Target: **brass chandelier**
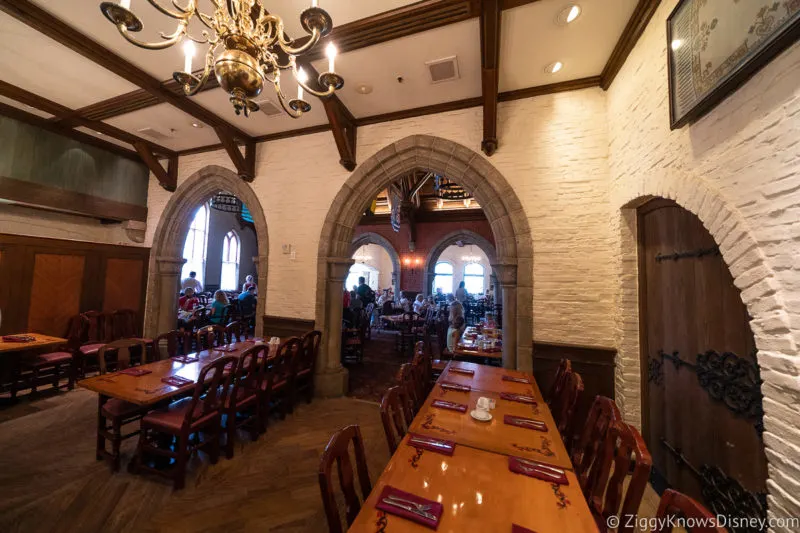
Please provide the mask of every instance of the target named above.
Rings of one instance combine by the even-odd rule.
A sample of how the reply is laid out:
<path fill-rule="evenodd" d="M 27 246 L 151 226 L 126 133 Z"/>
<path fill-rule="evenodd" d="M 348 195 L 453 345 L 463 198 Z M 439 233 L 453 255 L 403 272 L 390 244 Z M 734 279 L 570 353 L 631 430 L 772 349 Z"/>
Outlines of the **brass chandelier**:
<path fill-rule="evenodd" d="M 312 6 L 304 10 L 300 17 L 302 27 L 310 35 L 297 40 L 289 39 L 285 34 L 283 21 L 279 16 L 268 13 L 263 4 L 264 0 L 209 0 L 214 7 L 213 14 L 202 13 L 197 6 L 198 0 L 186 0 L 185 7 L 180 4 L 181 0 L 171 0 L 171 7 L 163 7 L 158 0 L 146 0 L 159 12 L 177 21 L 177 26 L 173 33 L 161 33 L 162 41 L 150 43 L 138 40 L 132 34 L 142 30 L 142 22 L 130 9 L 131 0 L 119 0 L 119 2 L 101 2 L 100 7 L 102 12 L 117 28 L 121 35 L 134 45 L 151 50 L 160 50 L 184 42 L 185 63 L 183 71 L 174 72 L 173 77 L 183 88 L 186 95 L 194 95 L 205 85 L 213 69 L 220 86 L 228 93 L 236 113 L 247 116 L 260 108 L 252 99 L 259 95 L 267 82 L 272 83 L 284 112 L 297 119 L 312 108 L 303 98 L 304 91 L 321 98 L 330 96 L 344 85 L 344 79 L 334 71 L 335 48 L 332 43 L 327 47 L 328 71 L 319 75 L 318 84 L 326 90 L 318 91 L 306 85 L 308 78 L 303 68 L 298 68 L 296 58 L 310 51 L 332 28 L 332 17 L 312 0 Z M 288 70 L 298 82 L 298 98 L 287 99 L 281 88 L 281 74 Z M 207 45 L 203 72 L 200 77 L 192 73 L 192 59 L 196 44 Z M 194 16 L 206 27 L 199 36 L 191 35 L 187 29 Z"/>

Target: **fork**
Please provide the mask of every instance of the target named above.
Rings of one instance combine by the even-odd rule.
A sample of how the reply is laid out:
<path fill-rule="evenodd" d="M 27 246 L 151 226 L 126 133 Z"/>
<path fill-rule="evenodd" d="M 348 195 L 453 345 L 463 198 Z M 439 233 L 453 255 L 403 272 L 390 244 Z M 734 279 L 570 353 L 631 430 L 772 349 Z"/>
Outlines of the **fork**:
<path fill-rule="evenodd" d="M 387 498 L 395 501 L 408 504 L 414 506 L 417 510 L 422 511 L 426 511 L 430 510 L 432 506 L 428 505 L 420 504 L 416 502 L 399 497 L 395 495 L 389 495 Z"/>
<path fill-rule="evenodd" d="M 543 475 L 549 477 L 553 479 L 561 479 L 560 475 L 550 471 L 543 469 L 525 466 L 524 464 L 520 464 L 519 466 L 522 471 L 529 474 L 538 474 Z"/>
<path fill-rule="evenodd" d="M 412 506 L 401 503 L 397 501 L 385 498 L 381 501 L 388 505 L 402 509 L 425 518 L 433 521 L 437 521 L 436 516 L 430 513 L 416 508 Z"/>
<path fill-rule="evenodd" d="M 521 463 L 530 467 L 549 470 L 554 473 L 561 475 L 565 474 L 565 472 L 558 468 L 550 466 L 545 464 L 532 461 L 522 458 L 517 457 L 517 460 Z"/>

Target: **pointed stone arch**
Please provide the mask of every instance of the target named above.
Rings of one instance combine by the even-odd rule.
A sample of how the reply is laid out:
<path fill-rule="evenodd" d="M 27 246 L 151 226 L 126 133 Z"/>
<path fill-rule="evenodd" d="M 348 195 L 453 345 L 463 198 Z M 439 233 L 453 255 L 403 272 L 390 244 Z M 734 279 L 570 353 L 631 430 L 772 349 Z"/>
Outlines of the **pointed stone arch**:
<path fill-rule="evenodd" d="M 423 292 L 433 294 L 433 283 L 435 275 L 434 271 L 436 263 L 443 252 L 450 246 L 460 242 L 467 244 L 475 245 L 485 253 L 491 266 L 496 263 L 496 251 L 495 247 L 488 239 L 473 231 L 465 229 L 461 229 L 450 233 L 441 238 L 431 249 L 428 254 L 424 263 L 423 286 Z M 496 279 L 496 275 L 492 272 L 493 286 Z M 495 294 L 500 293 L 496 289 Z"/>
<path fill-rule="evenodd" d="M 457 182 L 475 197 L 483 208 L 494 234 L 496 246 L 496 260 L 493 267 L 503 289 L 504 344 L 503 361 L 505 366 L 528 370 L 532 369 L 532 278 L 533 244 L 527 217 L 515 191 L 505 179 L 483 156 L 455 142 L 429 135 L 413 135 L 390 144 L 362 163 L 342 187 L 333 201 L 322 228 L 318 253 L 318 270 L 316 324 L 327 336 L 321 348 L 318 379 L 319 391 L 324 394 L 341 394 L 346 388 L 346 373 L 340 363 L 341 294 L 342 284 L 353 261 L 349 254 L 354 230 L 367 206 L 378 193 L 400 175 L 416 170 L 435 172 Z"/>
<path fill-rule="evenodd" d="M 220 166 L 210 165 L 201 169 L 182 182 L 171 196 L 158 222 L 154 235 L 151 253 L 145 312 L 145 333 L 150 337 L 175 328 L 177 301 L 180 272 L 185 261 L 182 257 L 184 243 L 195 209 L 218 193 L 224 191 L 235 195 L 249 208 L 254 221 L 259 255 L 256 262 L 259 291 L 256 319 L 256 331 L 261 332 L 267 294 L 267 278 L 269 243 L 266 219 L 261 204 L 250 186 L 231 170 Z"/>
<path fill-rule="evenodd" d="M 392 286 L 395 294 L 399 294 L 401 283 L 401 271 L 399 254 L 390 241 L 376 232 L 366 232 L 354 238 L 351 245 L 349 257 L 352 257 L 360 247 L 369 244 L 374 244 L 379 246 L 386 250 L 392 262 Z"/>

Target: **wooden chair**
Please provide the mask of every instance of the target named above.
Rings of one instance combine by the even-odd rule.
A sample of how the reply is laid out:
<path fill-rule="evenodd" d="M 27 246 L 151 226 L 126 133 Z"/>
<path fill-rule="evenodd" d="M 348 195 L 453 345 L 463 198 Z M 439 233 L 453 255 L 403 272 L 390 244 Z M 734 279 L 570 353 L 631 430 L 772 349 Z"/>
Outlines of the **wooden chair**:
<path fill-rule="evenodd" d="M 395 386 L 388 389 L 384 394 L 381 401 L 380 409 L 382 422 L 390 454 L 394 454 L 400 442 L 406 433 L 411 421 L 405 419 L 406 415 L 402 402 L 399 386 Z"/>
<path fill-rule="evenodd" d="M 415 334 L 414 329 L 417 325 L 419 318 L 419 314 L 412 312 L 404 312 L 402 316 L 402 321 L 397 324 L 398 330 L 395 337 L 395 348 L 399 355 L 405 355 L 406 351 L 412 349 L 415 339 Z"/>
<path fill-rule="evenodd" d="M 372 490 L 368 472 L 362 436 L 358 425 L 350 425 L 339 430 L 330 439 L 320 459 L 319 472 L 319 484 L 330 533 L 344 533 L 344 529 L 334 494 L 333 467 L 335 462 L 338 472 L 338 479 L 344 498 L 346 509 L 346 527 L 352 524 L 359 512 L 362 504 Z M 353 445 L 356 466 L 356 470 L 361 490 L 361 496 L 357 493 L 354 481 L 354 474 L 349 451 L 351 441 Z"/>
<path fill-rule="evenodd" d="M 414 378 L 414 372 L 411 363 L 404 363 L 400 368 L 398 372 L 397 379 L 398 385 L 405 390 L 403 391 L 412 419 L 419 410 L 423 402 L 418 398 L 417 391 L 417 385 Z"/>
<path fill-rule="evenodd" d="M 557 368 L 555 375 L 547 394 L 546 399 L 546 403 L 551 406 L 555 398 L 559 396 L 564 384 L 564 380 L 567 373 L 572 371 L 570 359 L 562 358 L 559 365 Z"/>
<path fill-rule="evenodd" d="M 97 366 L 88 363 L 97 360 L 98 353 L 101 347 L 113 340 L 111 335 L 106 333 L 112 328 L 106 326 L 106 322 L 110 320 L 111 314 L 94 311 L 89 311 L 81 314 L 86 323 L 86 329 L 84 338 L 79 349 L 81 356 L 80 375 L 85 376 L 87 370 L 98 370 Z"/>
<path fill-rule="evenodd" d="M 314 330 L 305 334 L 302 339 L 302 349 L 297 359 L 297 363 L 293 371 L 293 382 L 291 403 L 295 404 L 297 399 L 297 395 L 301 393 L 305 394 L 307 404 L 312 402 L 314 392 L 314 382 L 316 362 L 318 357 L 322 334 L 319 330 Z"/>
<path fill-rule="evenodd" d="M 135 467 L 136 471 L 145 471 L 172 478 L 175 491 L 181 489 L 185 486 L 186 465 L 191 454 L 201 448 L 208 447 L 211 463 L 216 465 L 220 450 L 221 419 L 233 374 L 224 372 L 227 365 L 237 365 L 237 358 L 232 356 L 224 356 L 206 365 L 200 372 L 192 396 L 181 399 L 165 408 L 148 413 L 142 418 Z M 155 469 L 144 462 L 148 454 L 175 459 L 175 464 L 171 471 Z M 176 441 L 174 448 L 170 446 L 164 447 L 159 446 L 165 435 Z M 193 440 L 189 440 L 192 434 L 197 437 Z"/>
<path fill-rule="evenodd" d="M 375 303 L 369 303 L 365 308 L 364 312 L 366 317 L 366 322 L 364 326 L 365 332 L 364 336 L 366 340 L 371 340 L 371 335 L 373 323 L 373 315 L 375 308 Z"/>
<path fill-rule="evenodd" d="M 567 450 L 571 451 L 574 438 L 574 414 L 576 405 L 580 396 L 582 395 L 584 388 L 582 377 L 576 372 L 570 371 L 565 374 L 564 380 L 564 384 L 557 397 L 553 400 L 552 407 L 552 413 Z"/>
<path fill-rule="evenodd" d="M 302 350 L 302 340 L 296 337 L 290 337 L 279 346 L 276 353 L 265 360 L 264 377 L 261 384 L 260 413 L 261 420 L 259 425 L 261 432 L 266 431 L 269 416 L 273 411 L 277 411 L 280 417 L 284 419 L 288 409 L 288 403 L 291 397 L 292 362 L 298 351 Z"/>
<path fill-rule="evenodd" d="M 105 458 L 111 461 L 113 471 L 118 471 L 120 466 L 120 448 L 122 441 L 140 434 L 138 429 L 126 434 L 122 433 L 122 427 L 141 419 L 147 409 L 136 404 L 119 399 L 113 398 L 103 401 L 102 396 L 99 404 L 96 449 L 96 458 L 100 460 Z M 123 370 L 131 366 L 131 349 L 137 349 L 140 357 L 144 357 L 146 344 L 140 339 L 121 339 L 105 345 L 98 351 L 98 358 L 100 374 L 108 373 L 110 366 L 113 372 Z M 111 442 L 111 452 L 106 450 L 106 440 Z M 146 361 L 139 359 L 140 364 Z"/>
<path fill-rule="evenodd" d="M 584 428 L 572 449 L 571 460 L 581 489 L 585 491 L 586 487 L 594 482 L 590 478 L 591 467 L 599 457 L 609 429 L 615 423 L 623 420 L 616 403 L 612 399 L 597 395 L 591 407 Z"/>
<path fill-rule="evenodd" d="M 197 351 L 201 351 L 206 349 L 210 349 L 216 346 L 220 346 L 226 343 L 226 330 L 225 326 L 213 324 L 201 328 L 195 333 L 196 337 Z"/>
<path fill-rule="evenodd" d="M 76 356 L 77 351 L 69 343 L 58 347 L 55 351 L 22 359 L 20 367 L 12 378 L 10 392 L 12 400 L 16 398 L 21 383 L 31 389 L 31 395 L 36 394 L 40 385 L 50 383 L 55 390 L 65 388 L 69 390 L 73 390 L 78 368 L 77 362 L 80 358 Z M 64 377 L 68 378 L 66 385 L 61 385 L 61 381 Z"/>
<path fill-rule="evenodd" d="M 191 352 L 191 337 L 188 332 L 177 330 L 173 330 L 157 336 L 153 344 L 153 360 L 162 360 L 174 357 L 182 353 L 185 355 Z"/>
<path fill-rule="evenodd" d="M 701 504 L 695 500 L 684 494 L 671 489 L 666 489 L 662 495 L 656 516 L 657 520 L 656 528 L 652 533 L 672 533 L 673 527 L 668 523 L 668 518 L 675 516 L 689 519 L 693 519 L 698 523 L 702 523 L 709 524 L 705 527 L 694 527 L 691 533 L 724 533 L 727 531 L 724 527 L 714 526 L 716 518 L 714 514 Z"/>
<path fill-rule="evenodd" d="M 644 441 L 639 433 L 634 427 L 622 422 L 616 422 L 609 430 L 605 441 L 601 458 L 593 465 L 592 470 L 598 469 L 595 475 L 589 474 L 594 480 L 594 486 L 587 486 L 587 502 L 600 531 L 607 531 L 607 520 L 609 516 L 636 516 L 647 484 L 652 466 L 652 459 Z M 622 520 L 618 533 L 634 533 L 634 522 Z M 631 466 L 633 461 L 633 472 L 623 498 L 624 482 Z"/>
<path fill-rule="evenodd" d="M 267 359 L 268 351 L 268 345 L 260 344 L 248 349 L 242 353 L 235 371 L 232 390 L 226 398 L 224 410 L 227 437 L 226 444 L 226 456 L 229 460 L 234 456 L 234 445 L 236 430 L 245 427 L 249 429 L 251 440 L 256 441 L 259 435 L 259 417 L 261 386 L 264 376 L 264 365 Z"/>
<path fill-rule="evenodd" d="M 247 326 L 238 321 L 231 321 L 225 327 L 225 341 L 228 343 L 240 342 L 247 339 L 248 334 L 248 330 Z"/>

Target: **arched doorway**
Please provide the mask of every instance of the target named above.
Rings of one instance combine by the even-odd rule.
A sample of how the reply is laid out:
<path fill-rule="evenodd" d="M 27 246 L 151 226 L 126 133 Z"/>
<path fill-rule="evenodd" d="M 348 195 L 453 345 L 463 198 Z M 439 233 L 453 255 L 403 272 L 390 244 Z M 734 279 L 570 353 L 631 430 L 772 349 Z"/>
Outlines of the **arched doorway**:
<path fill-rule="evenodd" d="M 490 241 L 479 234 L 469 230 L 464 229 L 453 232 L 446 235 L 430 250 L 426 258 L 424 266 L 424 290 L 430 293 L 434 293 L 433 286 L 435 275 L 435 266 L 443 252 L 449 247 L 458 243 L 466 245 L 475 245 L 486 255 L 491 265 L 496 264 L 496 252 L 495 247 Z M 497 276 L 493 273 L 491 274 L 493 289 L 495 294 L 501 294 L 497 280 Z"/>
<path fill-rule="evenodd" d="M 327 334 L 321 350 L 318 379 L 319 391 L 324 394 L 338 395 L 346 390 L 347 376 L 340 363 L 341 324 L 342 312 L 341 299 L 342 285 L 353 261 L 350 257 L 353 231 L 364 211 L 377 194 L 400 175 L 417 170 L 429 171 L 453 179 L 473 195 L 482 207 L 493 231 L 497 245 L 496 260 L 493 267 L 502 288 L 504 305 L 503 312 L 504 335 L 503 362 L 505 367 L 532 370 L 532 276 L 533 245 L 528 221 L 517 195 L 502 175 L 481 155 L 455 142 L 432 136 L 414 135 L 400 140 L 384 148 L 361 164 L 348 180 L 334 199 L 322 228 L 318 256 L 317 305 L 316 326 Z"/>
<path fill-rule="evenodd" d="M 175 313 L 180 274 L 184 261 L 182 255 L 185 238 L 197 207 L 219 192 L 228 192 L 240 199 L 250 210 L 258 242 L 258 259 L 254 261 L 257 271 L 259 291 L 256 319 L 256 331 L 261 332 L 265 308 L 269 244 L 266 220 L 262 207 L 251 187 L 244 182 L 231 170 L 211 164 L 198 171 L 181 183 L 172 195 L 161 216 L 155 231 L 151 253 L 145 312 L 145 331 L 148 336 L 154 336 L 161 332 L 168 331 L 175 328 Z"/>
<path fill-rule="evenodd" d="M 400 275 L 401 272 L 399 254 L 391 243 L 385 237 L 373 232 L 366 232 L 353 239 L 350 249 L 349 257 L 352 257 L 359 248 L 365 245 L 372 244 L 382 247 L 389 255 L 392 265 L 392 271 L 391 276 L 393 289 L 395 294 L 399 294 L 401 284 Z"/>

